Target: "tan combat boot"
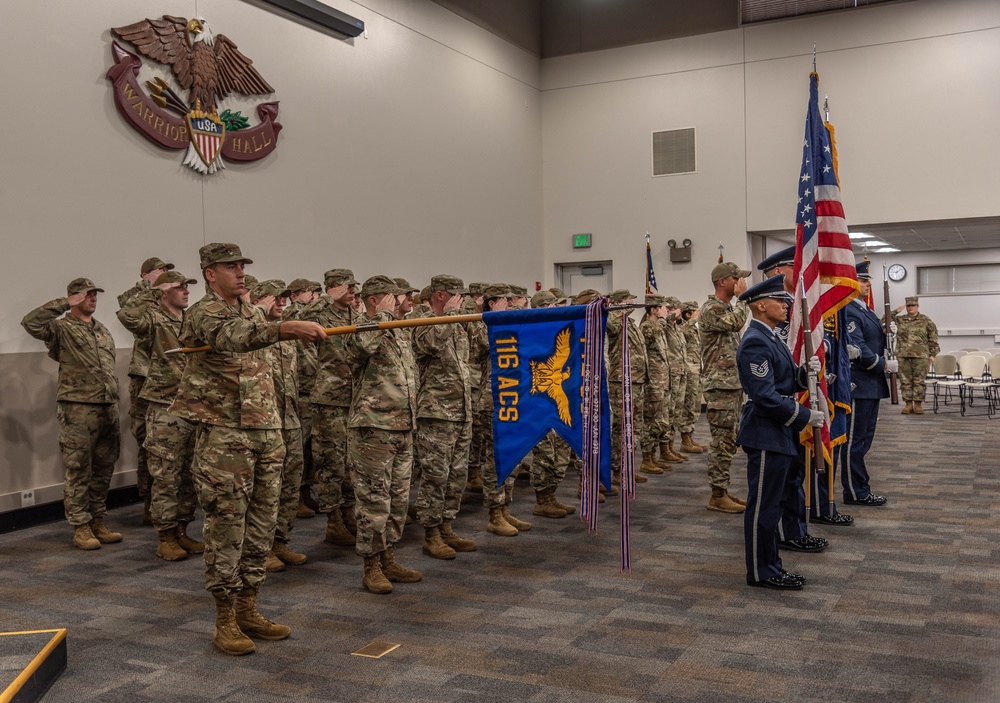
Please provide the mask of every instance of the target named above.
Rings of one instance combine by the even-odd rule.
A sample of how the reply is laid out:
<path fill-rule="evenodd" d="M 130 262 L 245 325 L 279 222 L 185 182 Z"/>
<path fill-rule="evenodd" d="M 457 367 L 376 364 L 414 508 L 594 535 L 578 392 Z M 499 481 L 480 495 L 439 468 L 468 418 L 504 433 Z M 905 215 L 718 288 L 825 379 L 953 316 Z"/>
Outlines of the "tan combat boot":
<path fill-rule="evenodd" d="M 341 513 L 343 524 L 349 533 L 356 538 L 357 532 L 357 525 L 354 510 L 354 505 L 350 506 L 341 506 Z"/>
<path fill-rule="evenodd" d="M 476 493 L 482 493 L 484 485 L 481 470 L 477 467 L 473 467 L 469 467 L 468 479 L 466 489 L 468 491 Z"/>
<path fill-rule="evenodd" d="M 924 414 L 922 407 L 922 401 L 914 401 L 913 410 L 913 414 L 921 415 Z"/>
<path fill-rule="evenodd" d="M 734 501 L 727 494 L 726 489 L 712 486 L 712 496 L 708 502 L 707 509 L 727 513 L 741 513 L 745 511 L 745 507 Z"/>
<path fill-rule="evenodd" d="M 239 591 L 237 595 L 235 607 L 235 617 L 236 623 L 242 632 L 249 636 L 272 641 L 287 639 L 291 632 L 291 627 L 275 623 L 265 618 L 257 611 L 256 606 L 257 593 L 256 589 L 245 588 Z"/>
<path fill-rule="evenodd" d="M 533 509 L 532 514 L 539 516 L 556 519 L 565 517 L 567 513 L 554 504 L 552 500 L 552 493 L 554 489 L 544 489 L 542 490 L 536 490 L 536 504 Z"/>
<path fill-rule="evenodd" d="M 217 613 L 213 637 L 213 642 L 218 649 L 227 654 L 238 656 L 255 652 L 255 645 L 242 631 L 236 621 L 235 613 L 231 599 L 224 595 L 215 593 Z"/>
<path fill-rule="evenodd" d="M 325 533 L 325 541 L 332 544 L 340 546 L 356 546 L 356 537 L 350 533 L 344 524 L 342 514 L 340 508 L 334 508 L 328 515 L 328 521 Z"/>
<path fill-rule="evenodd" d="M 669 461 L 678 462 L 688 461 L 688 457 L 675 451 L 673 446 L 674 441 L 672 438 L 665 443 L 660 443 L 660 454 Z"/>
<path fill-rule="evenodd" d="M 731 501 L 736 503 L 745 508 L 747 501 L 743 499 L 737 497 L 728 492 L 728 489 L 726 489 L 726 494 Z"/>
<path fill-rule="evenodd" d="M 178 526 L 176 533 L 176 540 L 178 545 L 187 552 L 193 554 L 203 554 L 205 547 L 204 542 L 198 541 L 188 537 L 186 533 L 187 525 L 182 524 Z"/>
<path fill-rule="evenodd" d="M 470 552 L 478 550 L 476 542 L 461 537 L 454 532 L 452 526 L 452 520 L 445 518 L 440 526 L 440 534 L 445 544 L 446 544 L 457 552 Z"/>
<path fill-rule="evenodd" d="M 383 575 L 391 582 L 408 583 L 414 583 L 422 580 L 422 575 L 419 571 L 405 567 L 395 560 L 393 547 L 389 547 L 378 556 L 380 556 L 380 564 Z"/>
<path fill-rule="evenodd" d="M 425 527 L 425 537 L 423 542 L 422 551 L 429 556 L 438 559 L 454 559 L 457 551 L 443 541 L 439 526 Z"/>
<path fill-rule="evenodd" d="M 159 542 L 156 552 L 156 556 L 168 561 L 176 561 L 186 559 L 189 553 L 176 542 L 176 530 L 165 530 L 158 533 Z"/>
<path fill-rule="evenodd" d="M 286 570 L 285 563 L 275 556 L 273 552 L 269 552 L 264 561 L 264 568 L 267 573 L 278 573 Z"/>
<path fill-rule="evenodd" d="M 393 589 L 391 584 L 381 570 L 380 559 L 379 555 L 368 557 L 364 557 L 364 566 L 363 585 L 369 592 L 377 594 L 386 594 L 391 593 Z"/>
<path fill-rule="evenodd" d="M 642 461 L 639 468 L 639 472 L 656 475 L 664 473 L 664 470 L 657 463 L 652 456 L 653 451 L 646 453 L 644 452 Z"/>
<path fill-rule="evenodd" d="M 598 494 L 598 502 L 603 504 L 606 500 L 605 495 L 605 491 L 601 485 Z M 580 481 L 578 485 L 578 491 L 577 498 L 582 500 L 582 475 Z"/>
<path fill-rule="evenodd" d="M 74 527 L 74 534 L 73 541 L 75 546 L 82 550 L 95 550 L 101 548 L 101 543 L 94 535 L 89 524 L 79 525 Z"/>
<path fill-rule="evenodd" d="M 560 502 L 556 496 L 556 488 L 552 488 L 550 495 L 551 502 L 569 515 L 576 513 L 576 508 L 577 507 Z"/>
<path fill-rule="evenodd" d="M 914 412 L 914 405 L 912 401 L 906 401 L 904 408 L 902 409 L 901 414 L 910 414 Z"/>
<path fill-rule="evenodd" d="M 489 520 L 487 526 L 487 531 L 500 536 L 514 536 L 518 535 L 518 530 L 514 526 L 507 522 L 501 508 L 491 508 L 489 511 Z"/>
<path fill-rule="evenodd" d="M 682 433 L 682 443 L 679 450 L 684 453 L 695 454 L 699 454 L 705 452 L 705 447 L 696 443 L 693 439 L 693 433 L 690 432 L 686 433 Z"/>
<path fill-rule="evenodd" d="M 304 565 L 308 560 L 307 555 L 293 551 L 287 543 L 275 540 L 272 551 L 272 555 L 278 559 L 286 565 L 293 566 Z"/>
<path fill-rule="evenodd" d="M 102 518 L 94 518 L 90 524 L 91 530 L 94 536 L 103 544 L 114 543 L 121 542 L 123 538 L 121 534 L 110 530 L 104 524 Z"/>
<path fill-rule="evenodd" d="M 297 510 L 296 515 L 297 518 L 310 518 L 315 516 L 316 511 L 308 502 L 313 502 L 311 496 L 309 486 L 300 486 L 300 499 Z"/>
<path fill-rule="evenodd" d="M 520 532 L 529 531 L 532 527 L 531 523 L 526 522 L 512 516 L 509 509 L 509 505 L 504 505 L 501 509 L 501 511 L 505 521 Z"/>

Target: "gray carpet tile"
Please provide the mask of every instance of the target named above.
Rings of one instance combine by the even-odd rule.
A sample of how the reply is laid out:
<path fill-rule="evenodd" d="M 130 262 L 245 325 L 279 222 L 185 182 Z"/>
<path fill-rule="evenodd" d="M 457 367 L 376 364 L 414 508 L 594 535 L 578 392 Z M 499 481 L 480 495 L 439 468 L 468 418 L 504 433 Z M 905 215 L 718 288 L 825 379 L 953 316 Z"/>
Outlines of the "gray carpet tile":
<path fill-rule="evenodd" d="M 170 564 L 156 558 L 154 531 L 141 527 L 139 505 L 111 511 L 107 522 L 125 534 L 125 541 L 87 554 L 73 548 L 66 524 L 47 525 L 0 536 L 0 622 L 6 631 L 68 627 L 69 666 L 44 699 L 49 703 L 175 701 L 211 703 L 369 701 L 562 701 L 823 702 L 975 703 L 1000 700 L 1000 508 L 1000 425 L 983 417 L 899 416 L 899 408 L 885 403 L 870 461 L 874 490 L 890 497 L 886 507 L 841 506 L 857 520 L 852 528 L 812 526 L 811 533 L 829 538 L 833 546 L 821 554 L 782 553 L 786 567 L 810 578 L 802 592 L 785 593 L 749 588 L 744 583 L 742 517 L 707 511 L 706 457 L 701 454 L 640 486 L 632 510 L 633 574 L 618 574 L 618 498 L 602 504 L 600 530 L 590 536 L 577 515 L 555 520 L 530 516 L 533 497 L 526 481 L 516 483 L 514 513 L 535 527 L 513 539 L 489 535 L 478 495 L 465 504 L 454 528 L 480 543 L 480 550 L 443 562 L 422 555 L 420 529 L 409 525 L 397 557 L 425 574 L 420 584 L 397 584 L 391 596 L 373 596 L 361 589 L 361 560 L 349 549 L 323 544 L 323 518 L 300 520 L 293 534 L 293 547 L 310 555 L 308 564 L 269 576 L 260 596 L 261 612 L 294 628 L 290 640 L 258 643 L 257 654 L 237 659 L 220 654 L 211 643 L 214 607 L 203 587 L 200 557 Z M 354 657 L 350 653 L 375 639 L 402 644 L 381 659 Z M 732 492 L 745 495 L 745 456 L 734 461 Z M 575 476 L 559 489 L 563 502 L 575 500 Z M 709 434 L 702 419 L 695 436 L 706 444 Z"/>

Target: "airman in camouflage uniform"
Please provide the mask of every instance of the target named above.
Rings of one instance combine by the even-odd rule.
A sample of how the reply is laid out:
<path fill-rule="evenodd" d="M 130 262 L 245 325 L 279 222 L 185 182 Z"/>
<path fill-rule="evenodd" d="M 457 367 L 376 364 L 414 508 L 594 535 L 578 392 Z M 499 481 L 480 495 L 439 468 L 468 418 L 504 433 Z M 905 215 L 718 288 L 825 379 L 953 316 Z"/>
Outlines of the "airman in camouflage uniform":
<path fill-rule="evenodd" d="M 66 298 L 57 298 L 30 312 L 20 322 L 31 336 L 44 342 L 51 358 L 59 363 L 57 398 L 57 417 L 59 424 L 59 442 L 65 470 L 64 505 L 67 520 L 74 528 L 74 544 L 80 549 L 91 550 L 100 548 L 101 544 L 121 541 L 122 536 L 103 525 L 107 495 L 120 448 L 118 409 L 119 390 L 115 369 L 115 345 L 109 330 L 93 317 L 97 304 L 97 292 L 104 292 L 87 279 L 79 278 L 69 282 Z"/>
<path fill-rule="evenodd" d="M 311 488 L 315 481 L 315 471 L 312 455 L 312 438 L 313 412 L 310 397 L 319 365 L 317 345 L 296 342 L 298 375 L 298 411 L 302 434 L 303 463 L 304 467 L 298 508 L 296 518 L 309 518 L 314 516 L 319 506 L 312 497 Z M 301 319 L 300 315 L 307 306 L 319 299 L 322 289 L 320 282 L 298 277 L 289 284 L 290 299 L 282 314 L 283 318 L 289 320 Z"/>
<path fill-rule="evenodd" d="M 922 403 L 926 393 L 926 377 L 929 367 L 940 352 L 936 325 L 929 317 L 919 312 L 919 301 L 917 296 L 910 296 L 905 299 L 905 314 L 901 314 L 904 306 L 897 308 L 894 312 L 893 319 L 897 326 L 896 335 L 896 356 L 899 361 L 899 376 L 902 392 L 902 399 L 906 402 L 901 414 L 923 414 Z"/>
<path fill-rule="evenodd" d="M 646 444 L 645 391 L 648 374 L 648 364 L 643 336 L 630 314 L 631 310 L 618 310 L 609 312 L 607 320 L 608 389 L 612 415 L 612 460 L 613 484 L 619 484 L 623 442 L 622 427 L 623 408 L 622 341 L 623 332 L 628 334 L 631 365 L 631 386 L 633 402 L 633 430 L 635 442 L 641 447 Z M 628 290 L 620 289 L 612 292 L 609 296 L 611 304 L 629 304 L 636 298 Z M 639 483 L 649 480 L 643 475 L 637 472 L 634 479 Z"/>
<path fill-rule="evenodd" d="M 179 340 L 185 347 L 211 346 L 211 351 L 194 353 L 189 358 L 169 412 L 198 425 L 192 474 L 204 516 L 206 587 L 216 600 L 216 618 L 213 642 L 223 653 L 238 655 L 256 650 L 248 635 L 270 640 L 285 639 L 291 629 L 263 618 L 256 610 L 257 593 L 265 575 L 264 562 L 273 544 L 280 495 L 282 466 L 285 454 L 276 399 L 274 377 L 266 347 L 290 338 L 314 343 L 327 338 L 321 327 L 308 321 L 266 321 L 262 309 L 244 302 L 245 264 L 252 263 L 234 243 L 210 243 L 198 250 L 208 292 L 186 313 Z M 261 301 L 266 309 L 273 302 L 266 298 Z"/>
<path fill-rule="evenodd" d="M 576 512 L 576 507 L 560 502 L 556 497 L 556 491 L 572 462 L 572 451 L 567 443 L 554 430 L 550 430 L 533 451 L 533 460 L 530 467 L 530 484 L 536 494 L 536 504 L 533 510 L 533 515 L 557 519 Z M 558 298 L 550 291 L 543 290 L 533 295 L 530 302 L 533 309 L 557 306 L 565 303 L 565 297 Z"/>
<path fill-rule="evenodd" d="M 312 449 L 320 511 L 328 514 L 326 541 L 339 546 L 354 546 L 356 527 L 354 523 L 354 492 L 349 471 L 347 419 L 352 395 L 352 371 L 347 359 L 348 335 L 337 335 L 327 340 L 318 349 L 318 368 L 310 400 L 313 407 L 313 426 Z M 325 328 L 348 326 L 358 323 L 358 316 L 353 308 L 357 283 L 350 269 L 331 269 L 323 279 L 328 293 L 302 311 L 301 319 L 315 321 Z"/>
<path fill-rule="evenodd" d="M 484 458 L 482 396 L 483 391 L 482 378 L 483 354 L 488 358 L 488 342 L 485 324 L 480 321 L 464 323 L 470 339 L 470 361 L 469 366 L 473 412 L 472 436 L 470 444 L 468 478 L 465 490 L 482 493 L 483 487 L 482 467 Z M 473 282 L 468 285 L 469 294 L 463 303 L 461 314 L 478 314 L 483 312 L 483 291 L 488 284 L 483 282 Z"/>
<path fill-rule="evenodd" d="M 687 372 L 683 401 L 680 410 L 678 424 L 682 439 L 681 452 L 699 454 L 704 452 L 706 448 L 693 440 L 693 433 L 696 421 L 700 414 L 701 396 L 701 344 L 697 321 L 700 313 L 700 307 L 696 300 L 683 303 L 681 328 L 685 338 L 685 357 Z"/>
<path fill-rule="evenodd" d="M 712 494 L 707 509 L 737 514 L 745 510 L 745 503 L 729 494 L 730 467 L 736 448 L 737 425 L 742 391 L 736 365 L 736 353 L 749 313 L 745 303 L 738 301 L 734 307 L 730 301 L 746 290 L 746 278 L 750 273 L 730 261 L 714 267 L 711 276 L 715 291 L 702 306 L 699 315 L 699 329 L 702 351 L 702 385 L 707 407 L 707 415 L 712 437 L 709 449 L 708 473 Z"/>
<path fill-rule="evenodd" d="M 363 586 L 372 593 L 388 593 L 392 591 L 391 581 L 410 583 L 422 580 L 420 572 L 404 567 L 395 561 L 394 546 L 401 540 L 406 516 L 413 457 L 413 431 L 416 425 L 417 406 L 415 368 L 410 343 L 396 330 L 374 330 L 348 335 L 347 356 L 355 374 L 348 426 L 350 465 L 356 496 L 355 510 L 358 529 L 356 551 L 364 559 Z M 393 321 L 399 287 L 390 277 L 374 276 L 364 282 L 360 297 L 365 305 L 366 324 Z"/>
<path fill-rule="evenodd" d="M 469 365 L 470 342 L 468 333 L 463 324 L 443 324 L 413 328 L 413 349 L 419 369 L 419 392 L 417 398 L 416 458 L 420 476 L 416 500 L 417 518 L 426 531 L 422 551 L 433 558 L 452 559 L 458 551 L 474 551 L 477 547 L 475 542 L 461 538 L 453 531 L 452 523 L 458 513 L 467 478 L 473 414 Z M 424 317 L 454 316 L 459 313 L 466 292 L 462 279 L 449 275 L 435 275 L 430 282 L 430 310 Z"/>
<path fill-rule="evenodd" d="M 661 457 L 667 461 L 680 462 L 687 461 L 687 457 L 674 450 L 674 434 L 679 426 L 680 413 L 687 381 L 686 342 L 683 331 L 678 323 L 681 303 L 677 297 L 666 296 L 666 304 L 669 314 L 659 322 L 663 325 L 667 344 L 667 351 L 671 374 L 671 385 L 669 398 L 667 402 L 670 407 L 670 424 L 665 441 L 659 445 Z"/>
<path fill-rule="evenodd" d="M 281 423 L 281 434 L 285 452 L 281 473 L 281 486 L 274 541 L 271 551 L 265 563 L 265 569 L 269 572 L 283 571 L 286 565 L 293 566 L 305 564 L 308 559 L 306 555 L 292 550 L 289 545 L 290 537 L 298 511 L 304 467 L 302 430 L 298 410 L 298 341 L 288 340 L 279 342 L 265 349 L 271 365 L 275 392 L 275 399 Z M 283 319 L 285 301 L 291 293 L 280 279 L 268 279 L 257 284 L 251 292 L 251 301 L 264 310 L 266 320 L 271 322 Z"/>
<path fill-rule="evenodd" d="M 128 301 L 117 313 L 122 323 L 136 335 L 150 340 L 149 363 L 140 396 L 147 405 L 144 447 L 147 452 L 151 478 L 151 518 L 159 537 L 156 555 L 168 561 L 184 560 L 190 553 L 204 553 L 204 544 L 187 537 L 186 526 L 193 521 L 197 502 L 191 471 L 196 425 L 171 413 L 169 407 L 173 401 L 188 358 L 186 354 L 167 354 L 167 350 L 178 349 L 184 313 L 188 303 L 188 286 L 198 282 L 174 270 L 168 270 L 155 279 L 152 287 Z"/>
<path fill-rule="evenodd" d="M 672 468 L 665 453 L 657 463 L 655 456 L 657 445 L 665 445 L 671 430 L 671 417 L 670 392 L 672 379 L 665 326 L 661 323 L 669 313 L 666 297 L 649 294 L 645 297 L 646 312 L 639 327 L 644 340 L 648 367 L 648 383 L 645 390 L 645 404 L 644 413 L 647 428 L 645 440 L 642 446 L 642 456 L 641 473 L 660 474 Z"/>
<path fill-rule="evenodd" d="M 140 495 L 144 500 L 143 524 L 149 525 L 153 524 L 150 512 L 151 490 L 152 480 L 148 466 L 148 459 L 144 444 L 146 428 L 145 421 L 148 404 L 140 397 L 141 388 L 146 377 L 150 358 L 150 339 L 138 333 L 123 322 L 123 325 L 134 335 L 134 344 L 128 372 L 130 380 L 129 388 L 130 406 L 129 410 L 130 430 L 138 445 L 137 462 L 137 487 Z M 119 308 L 123 308 L 144 292 L 148 292 L 161 273 L 174 268 L 173 263 L 166 263 L 157 257 L 151 257 L 142 264 L 140 280 L 132 288 L 118 296 Z"/>

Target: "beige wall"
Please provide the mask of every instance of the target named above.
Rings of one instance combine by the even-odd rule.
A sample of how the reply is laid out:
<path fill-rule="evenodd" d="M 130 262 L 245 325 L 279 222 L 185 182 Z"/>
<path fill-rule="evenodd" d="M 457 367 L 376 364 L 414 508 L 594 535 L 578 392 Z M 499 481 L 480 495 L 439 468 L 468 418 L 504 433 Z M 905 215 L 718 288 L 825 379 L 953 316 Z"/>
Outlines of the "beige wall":
<path fill-rule="evenodd" d="M 382 272 L 423 283 L 433 274 L 450 271 L 467 278 L 531 282 L 541 277 L 541 141 L 537 59 L 427 0 L 373 0 L 333 4 L 366 22 L 367 37 L 339 40 L 242 0 L 154 1 L 150 0 L 63 2 L 0 4 L 0 91 L 11 102 L 3 121 L 5 138 L 0 167 L 0 226 L 5 234 L 0 274 L 8 294 L 0 305 L 0 512 L 18 507 L 21 489 L 40 489 L 39 500 L 58 500 L 61 475 L 54 422 L 56 365 L 18 325 L 26 311 L 62 294 L 69 279 L 85 274 L 109 292 L 100 299 L 97 317 L 113 330 L 122 366 L 132 339 L 115 320 L 115 295 L 135 283 L 141 261 L 155 253 L 197 277 L 197 248 L 208 241 L 237 241 L 255 262 L 250 271 L 259 277 L 320 277 L 329 268 L 348 265 L 362 278 Z M 231 38 L 275 88 L 283 127 L 276 151 L 265 160 L 204 177 L 181 165 L 181 152 L 165 152 L 143 140 L 116 112 L 105 73 L 110 64 L 110 28 L 165 14 L 205 17 L 215 31 Z M 128 437 L 116 482 L 126 480 L 134 465 L 133 441 Z M 252 101 L 224 102 L 252 115 Z"/>

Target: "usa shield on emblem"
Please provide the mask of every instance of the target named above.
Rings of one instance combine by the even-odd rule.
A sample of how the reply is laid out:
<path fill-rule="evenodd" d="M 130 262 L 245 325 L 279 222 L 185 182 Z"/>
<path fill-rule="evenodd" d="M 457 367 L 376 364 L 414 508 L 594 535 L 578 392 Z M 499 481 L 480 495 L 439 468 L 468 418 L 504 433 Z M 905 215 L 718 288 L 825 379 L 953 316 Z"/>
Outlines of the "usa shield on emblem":
<path fill-rule="evenodd" d="M 185 115 L 189 130 L 191 142 L 206 168 L 211 166 L 220 153 L 225 137 L 225 127 L 221 119 L 215 114 L 209 114 L 197 109 Z"/>

